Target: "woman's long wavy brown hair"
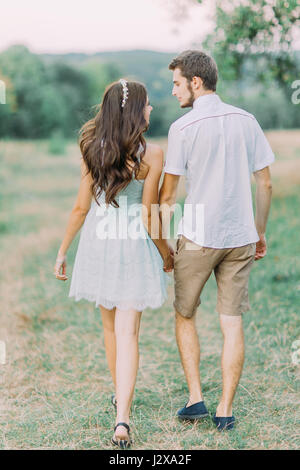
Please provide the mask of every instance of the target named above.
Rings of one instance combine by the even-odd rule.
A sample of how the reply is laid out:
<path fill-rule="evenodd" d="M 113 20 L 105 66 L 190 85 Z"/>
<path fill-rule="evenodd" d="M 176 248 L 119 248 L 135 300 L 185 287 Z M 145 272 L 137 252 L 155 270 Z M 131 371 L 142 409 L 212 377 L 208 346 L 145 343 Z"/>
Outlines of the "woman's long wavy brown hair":
<path fill-rule="evenodd" d="M 91 189 L 97 204 L 100 205 L 97 200 L 104 190 L 106 204 L 111 204 L 115 207 L 120 207 L 115 199 L 117 194 L 128 185 L 132 178 L 132 171 L 139 172 L 140 164 L 136 156 L 140 146 L 143 148 L 140 154 L 141 162 L 146 150 L 146 143 L 142 133 L 149 127 L 144 116 L 144 112 L 147 101 L 147 91 L 143 84 L 133 81 L 127 81 L 128 97 L 124 106 L 122 108 L 123 92 L 123 85 L 119 82 L 114 82 L 106 88 L 99 111 L 94 118 L 85 123 L 79 131 L 79 143 L 83 159 L 92 177 L 93 181 Z M 134 163 L 130 168 L 129 162 Z"/>

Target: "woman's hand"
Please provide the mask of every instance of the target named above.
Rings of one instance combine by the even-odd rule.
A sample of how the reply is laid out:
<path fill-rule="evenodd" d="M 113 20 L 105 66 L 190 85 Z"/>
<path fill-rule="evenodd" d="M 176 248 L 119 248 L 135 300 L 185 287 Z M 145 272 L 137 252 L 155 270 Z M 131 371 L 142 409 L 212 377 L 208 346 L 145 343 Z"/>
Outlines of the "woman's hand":
<path fill-rule="evenodd" d="M 66 265 L 67 267 L 66 259 L 66 255 L 62 255 L 58 254 L 57 257 L 54 268 L 54 274 L 58 280 L 67 280 L 68 278 L 66 274 Z M 62 270 L 62 274 L 61 272 Z"/>
<path fill-rule="evenodd" d="M 163 260 L 164 262 L 163 270 L 166 272 L 172 272 L 172 271 L 174 268 L 174 252 L 173 248 L 169 245 L 169 252 Z"/>

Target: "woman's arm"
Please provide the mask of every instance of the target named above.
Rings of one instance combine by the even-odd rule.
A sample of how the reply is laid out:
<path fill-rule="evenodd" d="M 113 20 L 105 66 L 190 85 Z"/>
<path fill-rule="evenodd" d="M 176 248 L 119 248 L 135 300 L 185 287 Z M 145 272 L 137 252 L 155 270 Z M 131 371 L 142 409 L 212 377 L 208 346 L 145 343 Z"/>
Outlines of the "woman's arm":
<path fill-rule="evenodd" d="M 144 184 L 142 203 L 142 210 L 143 222 L 147 231 L 158 249 L 164 261 L 164 267 L 165 271 L 170 271 L 173 269 L 172 250 L 169 246 L 166 239 L 162 237 L 162 227 L 159 215 L 158 192 L 159 194 L 159 183 L 163 167 L 163 151 L 159 146 L 151 145 L 151 164 L 147 175 Z"/>
<path fill-rule="evenodd" d="M 76 235 L 82 226 L 89 210 L 91 205 L 92 198 L 91 185 L 93 181 L 90 173 L 87 173 L 87 168 L 85 163 L 83 159 L 81 161 L 81 179 L 79 189 L 75 203 L 73 208 L 70 214 L 64 237 L 59 249 L 58 254 L 60 256 L 66 255 L 68 249 Z"/>

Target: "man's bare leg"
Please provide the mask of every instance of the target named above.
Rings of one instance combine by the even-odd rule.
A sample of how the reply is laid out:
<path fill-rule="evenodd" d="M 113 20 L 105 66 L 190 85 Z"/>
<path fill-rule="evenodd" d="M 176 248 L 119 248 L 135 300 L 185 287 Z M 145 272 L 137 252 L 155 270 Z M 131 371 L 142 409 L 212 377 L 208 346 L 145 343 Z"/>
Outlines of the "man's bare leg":
<path fill-rule="evenodd" d="M 232 316 L 220 314 L 220 324 L 224 340 L 223 347 L 221 364 L 222 368 L 222 375 L 223 381 L 222 396 L 216 411 L 216 416 L 228 417 L 232 417 L 232 404 L 242 371 L 244 360 L 244 337 L 242 321 L 242 316 Z"/>
<path fill-rule="evenodd" d="M 195 322 L 195 315 L 191 318 L 182 317 L 179 312 L 175 311 L 176 325 L 176 338 L 179 351 L 190 395 L 187 407 L 203 400 L 201 388 L 199 367 L 200 361 L 200 347 Z"/>

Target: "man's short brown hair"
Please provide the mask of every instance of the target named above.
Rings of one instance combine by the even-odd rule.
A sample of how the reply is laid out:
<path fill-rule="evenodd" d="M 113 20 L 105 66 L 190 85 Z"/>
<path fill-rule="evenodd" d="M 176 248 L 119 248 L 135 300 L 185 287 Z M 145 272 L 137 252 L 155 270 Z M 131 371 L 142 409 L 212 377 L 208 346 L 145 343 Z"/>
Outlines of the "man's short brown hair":
<path fill-rule="evenodd" d="M 203 52 L 196 50 L 186 50 L 180 54 L 180 55 L 173 59 L 169 65 L 169 70 L 174 70 L 178 67 L 181 71 L 181 73 L 187 80 L 191 81 L 194 76 L 200 77 L 202 79 L 204 88 L 208 90 L 216 91 L 216 86 L 218 78 L 218 71 L 217 66 L 213 58 Z"/>

